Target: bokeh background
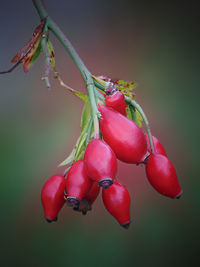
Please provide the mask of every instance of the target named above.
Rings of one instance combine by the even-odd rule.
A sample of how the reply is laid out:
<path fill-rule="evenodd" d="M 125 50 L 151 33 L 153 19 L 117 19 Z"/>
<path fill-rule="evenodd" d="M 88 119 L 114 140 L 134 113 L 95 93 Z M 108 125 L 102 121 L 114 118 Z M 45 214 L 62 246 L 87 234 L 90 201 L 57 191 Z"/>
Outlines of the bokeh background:
<path fill-rule="evenodd" d="M 139 84 L 136 90 L 137 100 L 141 105 L 149 118 L 153 134 L 159 138 L 165 147 L 169 157 L 175 166 L 184 194 L 180 200 L 168 199 L 155 192 L 146 179 L 144 168 L 120 163 L 117 178 L 126 185 L 132 197 L 131 209 L 132 225 L 128 231 L 122 229 L 104 208 L 100 196 L 86 217 L 76 213 L 66 207 L 62 209 L 57 223 L 47 224 L 44 218 L 40 198 L 40 191 L 46 179 L 55 173 L 63 172 L 57 166 L 71 150 L 79 134 L 80 128 L 80 119 L 83 103 L 65 90 L 51 77 L 52 88 L 48 90 L 41 79 L 44 72 L 44 63 L 42 54 L 29 73 L 24 74 L 21 65 L 12 73 L 0 76 L 0 165 L 1 169 L 0 182 L 0 226 L 1 240 L 0 244 L 1 266 L 156 266 L 193 266 L 199 257 L 200 219 L 199 143 L 199 99 L 200 95 L 199 80 L 199 55 L 200 39 L 197 30 L 199 15 L 196 2 L 162 1 L 158 3 L 144 1 L 98 0 L 55 1 L 45 0 L 46 6 L 50 14 L 69 38 L 92 73 L 127 80 L 136 80 Z M 31 1 L 1 1 L 0 16 L 0 70 L 8 69 L 11 58 L 27 42 L 40 20 Z M 57 69 L 66 83 L 76 89 L 86 91 L 80 75 L 74 64 L 61 45 L 51 33 L 50 37 L 55 48 Z"/>

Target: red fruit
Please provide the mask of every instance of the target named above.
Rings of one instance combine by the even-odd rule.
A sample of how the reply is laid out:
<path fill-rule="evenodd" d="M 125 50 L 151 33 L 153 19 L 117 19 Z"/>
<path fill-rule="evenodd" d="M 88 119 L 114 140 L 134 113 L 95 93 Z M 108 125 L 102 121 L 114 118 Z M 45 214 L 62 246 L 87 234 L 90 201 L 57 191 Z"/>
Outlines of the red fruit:
<path fill-rule="evenodd" d="M 181 196 L 182 192 L 181 188 L 179 184 L 175 169 L 174 167 L 167 157 L 160 154 L 151 154 L 148 159 L 148 161 L 146 165 L 146 174 L 148 179 L 151 184 L 160 194 L 173 198 L 178 198 Z"/>
<path fill-rule="evenodd" d="M 92 185 L 92 182 L 87 175 L 84 164 L 83 160 L 79 160 L 73 164 L 70 169 L 67 175 L 66 184 L 67 199 L 67 203 L 71 206 L 77 206 L 85 195 L 88 192 Z"/>
<path fill-rule="evenodd" d="M 114 92 L 112 95 L 108 95 L 105 99 L 105 102 L 106 106 L 110 107 L 114 109 L 123 115 L 126 116 L 126 109 L 127 105 L 126 104 L 124 95 L 119 91 Z"/>
<path fill-rule="evenodd" d="M 147 145 L 145 137 L 141 129 L 137 125 L 136 123 L 114 110 L 99 103 L 98 108 L 101 113 L 102 117 L 99 119 L 99 123 L 101 132 L 104 139 L 113 150 L 118 158 L 122 161 L 129 163 L 135 163 L 137 164 L 143 162 L 146 156 L 147 152 Z"/>
<path fill-rule="evenodd" d="M 118 221 L 120 225 L 127 229 L 129 229 L 128 228 L 130 224 L 130 201 L 131 201 L 129 193 L 125 186 L 115 180 L 114 184 L 107 189 L 103 189 L 102 192 L 102 196 L 104 204 L 109 213 Z"/>
<path fill-rule="evenodd" d="M 81 201 L 78 207 L 75 207 L 74 210 L 82 212 L 83 215 L 85 215 L 88 213 L 86 212 L 92 209 L 92 207 L 91 206 L 96 199 L 99 194 L 100 190 L 100 188 L 97 182 L 93 181 L 92 187 L 90 189 L 86 194 L 84 198 Z"/>
<path fill-rule="evenodd" d="M 117 162 L 115 154 L 106 142 L 100 139 L 92 139 L 88 144 L 85 151 L 84 160 L 85 165 L 88 176 L 93 180 L 98 182 L 100 187 L 101 186 L 107 188 L 112 184 L 116 174 L 117 168 Z"/>
<path fill-rule="evenodd" d="M 161 154 L 167 157 L 166 151 L 165 150 L 163 146 L 158 139 L 154 136 L 152 136 L 152 138 L 155 150 L 155 153 L 160 154 Z M 145 139 L 146 137 L 148 151 L 151 153 L 151 150 L 148 136 L 149 135 L 145 134 Z"/>
<path fill-rule="evenodd" d="M 54 175 L 47 180 L 42 189 L 41 194 L 41 199 L 44 211 L 45 217 L 48 222 L 56 221 L 58 213 L 63 206 L 65 202 L 64 195 L 66 180 L 63 176 L 59 175 Z"/>
<path fill-rule="evenodd" d="M 92 187 L 90 189 L 85 196 L 85 198 L 89 203 L 91 206 L 93 203 L 96 199 L 99 194 L 100 190 L 100 188 L 97 182 L 93 181 Z"/>

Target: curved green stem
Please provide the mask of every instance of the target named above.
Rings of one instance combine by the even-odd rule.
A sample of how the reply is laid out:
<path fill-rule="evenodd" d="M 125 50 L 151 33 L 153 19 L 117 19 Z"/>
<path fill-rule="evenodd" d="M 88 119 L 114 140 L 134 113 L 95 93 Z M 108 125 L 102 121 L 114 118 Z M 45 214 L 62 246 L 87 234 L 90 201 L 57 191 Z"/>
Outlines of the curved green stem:
<path fill-rule="evenodd" d="M 149 123 L 147 118 L 143 110 L 139 104 L 134 100 L 129 97 L 125 96 L 125 99 L 127 103 L 132 105 L 132 106 L 136 108 L 141 115 L 143 119 L 146 129 L 149 140 L 152 153 L 156 152 L 155 151 L 154 144 L 152 138 L 152 136 Z"/>
<path fill-rule="evenodd" d="M 92 80 L 91 74 L 81 59 L 69 40 L 53 20 L 49 17 L 47 12 L 44 7 L 41 0 L 32 0 L 34 5 L 37 10 L 40 17 L 42 19 L 46 17 L 46 22 L 48 27 L 54 34 L 64 47 L 78 68 L 86 84 L 89 97 L 91 105 L 93 122 L 94 123 L 95 135 L 97 138 L 99 135 L 99 128 L 98 117 L 100 116 L 97 107 L 94 90 L 95 90 L 93 79 Z"/>
<path fill-rule="evenodd" d="M 45 74 L 43 78 L 45 82 L 47 87 L 49 88 L 50 87 L 49 76 L 48 78 L 51 67 L 50 65 L 51 61 L 51 58 L 50 58 L 47 46 L 48 30 L 47 24 L 45 24 L 43 31 L 41 42 L 41 46 L 45 60 L 46 64 L 45 70 Z"/>

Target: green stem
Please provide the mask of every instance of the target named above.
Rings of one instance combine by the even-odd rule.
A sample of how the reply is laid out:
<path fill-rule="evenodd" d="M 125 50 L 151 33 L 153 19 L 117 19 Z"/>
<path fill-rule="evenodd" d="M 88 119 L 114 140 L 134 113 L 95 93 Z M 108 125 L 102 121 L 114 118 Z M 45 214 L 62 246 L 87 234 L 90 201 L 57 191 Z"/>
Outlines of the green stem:
<path fill-rule="evenodd" d="M 86 84 L 89 97 L 91 105 L 93 122 L 94 124 L 95 136 L 98 137 L 99 135 L 99 127 L 98 118 L 100 115 L 99 111 L 98 113 L 97 105 L 94 92 L 95 88 L 93 80 L 91 76 L 91 74 L 81 59 L 69 40 L 53 20 L 49 17 L 47 12 L 44 7 L 41 0 L 32 0 L 35 7 L 36 8 L 41 19 L 47 17 L 47 18 L 46 22 L 48 27 L 54 34 L 61 43 L 65 48 L 68 53 L 69 54 L 79 70 Z"/>
<path fill-rule="evenodd" d="M 106 100 L 105 99 L 105 98 L 95 87 L 95 94 L 96 98 L 101 100 L 102 101 Z"/>
<path fill-rule="evenodd" d="M 41 42 L 41 46 L 43 53 L 46 64 L 45 70 L 45 74 L 43 78 L 45 82 L 47 87 L 49 88 L 50 87 L 49 76 L 48 78 L 51 67 L 50 65 L 51 61 L 51 58 L 50 58 L 47 46 L 47 42 L 48 30 L 47 24 L 45 24 L 44 28 Z"/>
<path fill-rule="evenodd" d="M 147 118 L 143 110 L 139 104 L 134 100 L 127 96 L 125 96 L 125 99 L 127 103 L 132 105 L 132 106 L 136 108 L 141 115 L 143 119 L 146 129 L 149 140 L 152 153 L 156 152 L 155 151 L 154 145 L 153 143 L 152 136 L 149 123 Z"/>

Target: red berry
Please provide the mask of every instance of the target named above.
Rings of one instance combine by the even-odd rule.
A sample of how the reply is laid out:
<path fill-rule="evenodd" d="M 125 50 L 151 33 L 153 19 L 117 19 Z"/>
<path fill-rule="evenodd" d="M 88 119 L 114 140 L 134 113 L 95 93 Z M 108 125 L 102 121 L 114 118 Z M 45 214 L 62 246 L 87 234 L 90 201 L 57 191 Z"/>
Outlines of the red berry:
<path fill-rule="evenodd" d="M 41 194 L 41 199 L 44 211 L 45 217 L 48 222 L 56 221 L 58 213 L 63 206 L 65 202 L 64 195 L 66 180 L 63 176 L 59 175 L 54 175 L 47 180 L 42 189 Z"/>
<path fill-rule="evenodd" d="M 102 117 L 99 119 L 99 123 L 101 132 L 104 139 L 113 150 L 118 158 L 122 161 L 129 163 L 135 163 L 137 164 L 143 162 L 146 156 L 147 152 L 147 145 L 145 137 L 141 129 L 137 125 L 136 123 L 114 110 L 101 104 L 99 104 L 98 108 L 101 113 Z"/>
<path fill-rule="evenodd" d="M 88 176 L 93 180 L 98 182 L 100 187 L 101 186 L 107 188 L 112 184 L 116 174 L 117 168 L 117 162 L 115 154 L 106 142 L 100 139 L 92 139 L 88 144 L 85 151 L 84 160 L 85 165 Z"/>
<path fill-rule="evenodd" d="M 77 206 L 85 195 L 88 192 L 92 185 L 92 182 L 87 175 L 84 164 L 83 160 L 79 160 L 73 164 L 70 169 L 67 175 L 66 184 L 67 199 L 67 203 L 71 206 Z"/>
<path fill-rule="evenodd" d="M 106 106 L 110 107 L 114 109 L 123 115 L 126 116 L 126 109 L 127 105 L 126 104 L 124 95 L 119 91 L 114 92 L 112 95 L 108 95 L 105 99 L 105 102 Z"/>
<path fill-rule="evenodd" d="M 91 206 L 93 203 L 96 199 L 99 194 L 100 190 L 100 188 L 97 182 L 93 181 L 92 188 L 91 186 L 90 190 L 86 193 L 85 198 L 90 204 Z"/>
<path fill-rule="evenodd" d="M 154 136 L 152 136 L 152 138 L 155 150 L 155 153 L 160 154 L 161 154 L 167 157 L 166 151 L 165 150 L 163 146 L 158 139 Z M 146 137 L 148 151 L 151 153 L 151 150 L 148 136 L 149 135 L 145 134 L 145 139 Z"/>
<path fill-rule="evenodd" d="M 118 221 L 120 225 L 127 229 L 129 229 L 128 228 L 130 224 L 130 200 L 131 202 L 130 196 L 128 191 L 124 185 L 115 180 L 114 184 L 107 189 L 103 189 L 102 192 L 102 196 L 104 204 L 109 213 Z"/>
<path fill-rule="evenodd" d="M 175 169 L 174 167 L 167 157 L 160 154 L 151 154 L 148 159 L 148 161 L 146 165 L 146 174 L 148 179 L 151 184 L 160 194 L 173 198 L 178 198 L 181 196 L 182 192 L 181 188 L 179 184 Z"/>
<path fill-rule="evenodd" d="M 92 209 L 92 207 L 91 206 L 96 199 L 99 194 L 100 190 L 100 188 L 97 182 L 93 181 L 92 187 L 90 189 L 86 194 L 82 200 L 81 201 L 79 206 L 74 208 L 74 210 L 81 211 L 83 214 L 84 216 L 87 212 L 87 211 Z"/>

